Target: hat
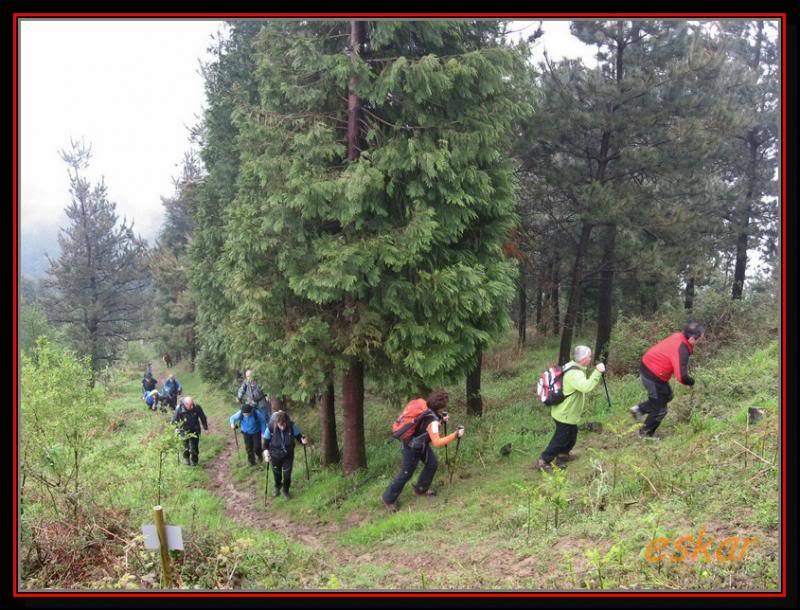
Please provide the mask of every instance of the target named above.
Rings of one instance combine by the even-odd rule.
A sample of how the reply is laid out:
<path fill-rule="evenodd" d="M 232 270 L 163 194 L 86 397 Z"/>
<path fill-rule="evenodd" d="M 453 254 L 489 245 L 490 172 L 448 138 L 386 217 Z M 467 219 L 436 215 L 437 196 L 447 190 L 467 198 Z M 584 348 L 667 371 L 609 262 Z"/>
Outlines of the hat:
<path fill-rule="evenodd" d="M 253 408 L 250 404 L 246 404 L 242 406 L 241 412 L 244 414 L 248 414 L 252 412 Z"/>

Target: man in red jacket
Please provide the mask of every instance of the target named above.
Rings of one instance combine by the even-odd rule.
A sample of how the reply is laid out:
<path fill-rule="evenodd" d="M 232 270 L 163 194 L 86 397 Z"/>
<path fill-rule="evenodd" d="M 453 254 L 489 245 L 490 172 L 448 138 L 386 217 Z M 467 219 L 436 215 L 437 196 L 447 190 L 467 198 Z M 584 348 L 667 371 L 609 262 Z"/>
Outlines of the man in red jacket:
<path fill-rule="evenodd" d="M 667 413 L 667 403 L 673 399 L 673 392 L 668 382 L 674 373 L 679 382 L 688 386 L 694 385 L 694 380 L 688 373 L 688 361 L 696 343 L 704 337 L 705 327 L 697 322 L 688 322 L 682 331 L 673 334 L 651 347 L 643 356 L 640 365 L 640 378 L 648 394 L 648 400 L 632 407 L 630 411 L 636 421 L 645 421 L 638 434 L 643 438 L 652 439 L 656 430 Z"/>

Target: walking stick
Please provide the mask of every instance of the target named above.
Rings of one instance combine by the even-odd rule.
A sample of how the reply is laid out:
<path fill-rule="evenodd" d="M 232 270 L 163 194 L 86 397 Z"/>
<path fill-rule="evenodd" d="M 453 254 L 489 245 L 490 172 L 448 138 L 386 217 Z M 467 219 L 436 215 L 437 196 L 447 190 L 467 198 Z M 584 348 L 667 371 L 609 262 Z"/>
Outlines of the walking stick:
<path fill-rule="evenodd" d="M 240 464 L 241 462 L 241 457 L 240 448 L 238 440 L 238 437 L 235 425 L 232 429 L 232 430 L 237 448 L 237 458 L 239 462 Z"/>
<path fill-rule="evenodd" d="M 448 455 L 448 445 L 445 445 L 445 449 L 446 465 L 448 472 L 449 476 L 451 472 L 451 466 Z M 447 422 L 443 420 L 443 426 L 444 436 L 447 436 Z M 450 475 L 448 480 L 451 479 Z"/>
<path fill-rule="evenodd" d="M 605 390 L 610 411 L 612 408 L 608 388 L 606 382 L 604 373 L 602 373 L 601 376 Z"/>
<path fill-rule="evenodd" d="M 264 461 L 264 464 L 267 468 L 266 472 L 267 474 L 266 480 L 264 482 L 264 508 L 268 507 L 267 506 L 267 495 L 269 495 L 269 461 L 268 459 Z"/>
<path fill-rule="evenodd" d="M 449 484 L 452 483 L 452 479 L 455 469 L 457 462 L 457 458 L 460 447 L 461 438 L 460 435 L 457 439 L 457 444 L 453 462 L 453 467 L 449 473 Z M 461 428 L 461 426 L 458 427 Z"/>
<path fill-rule="evenodd" d="M 303 447 L 305 462 L 305 472 L 307 481 L 311 480 L 310 479 L 309 469 L 308 462 L 307 454 L 306 445 L 305 443 L 301 443 Z"/>

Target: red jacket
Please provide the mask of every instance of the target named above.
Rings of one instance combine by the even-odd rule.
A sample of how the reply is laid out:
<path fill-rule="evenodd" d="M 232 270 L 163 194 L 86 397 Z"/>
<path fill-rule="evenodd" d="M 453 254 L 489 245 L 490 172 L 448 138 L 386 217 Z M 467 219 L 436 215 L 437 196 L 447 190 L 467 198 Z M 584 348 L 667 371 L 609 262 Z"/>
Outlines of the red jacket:
<path fill-rule="evenodd" d="M 653 346 L 645 353 L 642 359 L 642 364 L 657 377 L 666 383 L 674 373 L 679 382 L 685 384 L 685 379 L 689 377 L 687 369 L 689 355 L 693 352 L 693 347 L 684 336 L 682 332 L 676 332 Z"/>

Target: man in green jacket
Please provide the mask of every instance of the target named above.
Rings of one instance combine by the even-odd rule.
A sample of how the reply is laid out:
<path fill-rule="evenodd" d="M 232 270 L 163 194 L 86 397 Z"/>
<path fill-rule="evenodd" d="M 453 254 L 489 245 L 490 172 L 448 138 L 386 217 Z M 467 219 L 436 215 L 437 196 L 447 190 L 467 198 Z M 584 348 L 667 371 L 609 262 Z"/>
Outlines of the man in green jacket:
<path fill-rule="evenodd" d="M 555 432 L 548 446 L 542 453 L 536 465 L 539 470 L 552 471 L 551 461 L 556 458 L 556 466 L 563 468 L 567 462 L 574 458 L 569 454 L 576 442 L 578 429 L 585 403 L 585 395 L 597 386 L 606 368 L 602 362 L 597 364 L 588 378 L 585 372 L 592 359 L 592 352 L 589 347 L 580 345 L 574 348 L 572 360 L 563 366 L 562 389 L 565 397 L 562 402 L 552 407 L 551 414 L 556 426 Z"/>

